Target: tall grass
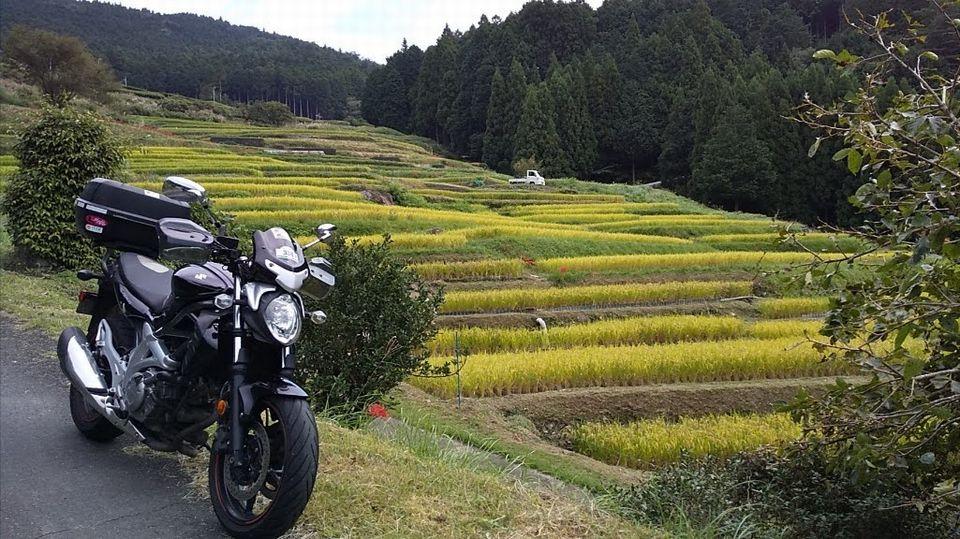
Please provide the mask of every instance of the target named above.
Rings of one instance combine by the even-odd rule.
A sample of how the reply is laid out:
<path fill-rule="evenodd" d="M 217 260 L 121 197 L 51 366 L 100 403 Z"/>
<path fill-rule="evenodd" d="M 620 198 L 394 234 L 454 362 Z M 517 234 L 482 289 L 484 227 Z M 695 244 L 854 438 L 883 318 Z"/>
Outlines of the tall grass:
<path fill-rule="evenodd" d="M 527 309 L 545 309 L 570 306 L 599 307 L 617 305 L 711 299 L 749 294 L 752 285 L 749 281 L 710 281 L 706 282 L 688 281 L 686 282 L 639 283 L 608 285 L 575 286 L 558 288 L 454 291 L 447 294 L 441 309 L 443 313 L 463 312 L 513 311 Z"/>
<path fill-rule="evenodd" d="M 767 445 L 775 445 L 798 439 L 802 432 L 801 426 L 792 421 L 788 414 L 776 414 L 752 415 L 713 415 L 670 422 L 660 419 L 639 421 L 626 424 L 610 423 L 585 423 L 573 429 L 571 436 L 575 450 L 598 460 L 612 464 L 637 468 L 679 460 L 684 455 L 695 457 L 713 456 L 724 457 L 731 456 L 739 452 Z"/>
<path fill-rule="evenodd" d="M 611 347 L 585 347 L 572 350 L 560 349 L 531 352 L 527 351 L 496 354 L 478 354 L 469 356 L 459 372 L 463 395 L 483 397 L 581 387 L 630 386 L 661 383 L 705 382 L 837 375 L 850 372 L 851 366 L 838 361 L 823 361 L 812 345 L 795 337 L 778 339 L 741 339 L 705 342 Z M 411 378 L 409 382 L 440 397 L 453 397 L 456 391 L 456 377 L 438 378 Z M 451 360 L 445 356 L 431 360 L 439 364 Z"/>

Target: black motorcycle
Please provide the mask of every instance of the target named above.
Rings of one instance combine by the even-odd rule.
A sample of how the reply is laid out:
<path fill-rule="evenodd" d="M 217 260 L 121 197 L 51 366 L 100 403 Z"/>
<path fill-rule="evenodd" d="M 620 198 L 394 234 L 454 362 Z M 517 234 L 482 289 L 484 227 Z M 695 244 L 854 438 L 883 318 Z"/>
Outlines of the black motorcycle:
<path fill-rule="evenodd" d="M 235 537 L 275 537 L 287 531 L 301 514 L 311 495 L 317 472 L 318 446 L 316 424 L 304 391 L 294 382 L 294 348 L 305 317 L 318 324 L 326 320 L 323 311 L 306 312 L 300 293 L 321 300 L 335 284 L 330 263 L 321 257 L 306 259 L 302 248 L 282 227 L 252 233 L 252 256 L 242 254 L 239 239 L 226 236 L 226 227 L 216 221 L 202 186 L 185 178 L 172 177 L 165 180 L 161 194 L 105 179 L 91 180 L 75 202 L 76 224 L 81 233 L 107 249 L 99 271 L 79 271 L 79 279 L 99 281 L 97 293 L 81 292 L 77 312 L 92 316 L 87 332 L 72 326 L 61 333 L 58 348 L 61 368 L 71 382 L 70 407 L 75 426 L 89 439 L 105 443 L 126 432 L 156 450 L 196 455 L 205 448 L 209 450 L 209 492 L 218 520 Z M 219 234 L 213 234 L 191 219 L 191 204 L 206 210 Z M 332 237 L 334 225 L 321 225 L 307 248 Z M 207 430 L 217 424 L 212 441 Z"/>

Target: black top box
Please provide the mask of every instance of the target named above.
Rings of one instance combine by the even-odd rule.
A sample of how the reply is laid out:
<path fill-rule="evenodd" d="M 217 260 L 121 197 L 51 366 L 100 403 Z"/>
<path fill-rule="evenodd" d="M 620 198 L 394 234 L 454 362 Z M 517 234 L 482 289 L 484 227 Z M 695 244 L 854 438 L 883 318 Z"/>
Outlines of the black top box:
<path fill-rule="evenodd" d="M 122 251 L 135 252 L 155 259 L 159 256 L 158 235 L 156 225 L 158 220 L 164 218 L 190 219 L 190 206 L 184 202 L 177 201 L 157 193 L 104 178 L 96 178 L 86 185 L 75 203 L 76 225 L 81 234 L 91 239 L 97 245 Z"/>

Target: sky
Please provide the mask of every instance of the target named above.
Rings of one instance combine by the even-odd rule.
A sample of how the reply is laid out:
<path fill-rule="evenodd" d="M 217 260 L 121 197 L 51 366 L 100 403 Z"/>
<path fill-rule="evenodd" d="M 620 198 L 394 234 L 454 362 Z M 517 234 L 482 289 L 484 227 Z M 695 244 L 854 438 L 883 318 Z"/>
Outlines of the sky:
<path fill-rule="evenodd" d="M 162 13 L 193 13 L 223 19 L 234 24 L 250 26 L 351 52 L 380 63 L 399 48 L 403 39 L 424 49 L 435 42 L 446 23 L 453 29 L 465 31 L 485 14 L 490 18 L 497 14 L 502 18 L 520 9 L 527 0 L 108 0 L 113 3 L 135 8 L 143 8 Z M 589 4 L 596 8 L 603 0 L 588 0 Z"/>

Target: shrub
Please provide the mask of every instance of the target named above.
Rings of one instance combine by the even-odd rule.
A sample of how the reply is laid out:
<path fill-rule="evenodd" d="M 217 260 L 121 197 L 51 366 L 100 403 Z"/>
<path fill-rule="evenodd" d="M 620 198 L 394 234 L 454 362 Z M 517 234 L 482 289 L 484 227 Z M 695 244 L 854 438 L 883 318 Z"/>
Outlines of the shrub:
<path fill-rule="evenodd" d="M 42 259 L 56 266 L 75 268 L 92 260 L 96 256 L 91 243 L 80 236 L 74 225 L 74 200 L 88 181 L 99 176 L 110 176 L 119 171 L 124 159 L 120 146 L 102 121 L 92 113 L 81 113 L 68 108 L 44 107 L 38 120 L 20 133 L 14 152 L 20 163 L 20 170 L 10 179 L 2 205 L 3 212 L 15 218 L 9 220 L 8 225 L 13 242 L 21 256 L 31 259 Z"/>
<path fill-rule="evenodd" d="M 306 325 L 298 349 L 298 366 L 300 378 L 318 407 L 334 405 L 358 409 L 375 400 L 411 374 L 436 374 L 445 368 L 429 365 L 426 344 L 435 334 L 432 322 L 442 300 L 442 292 L 429 289 L 391 253 L 389 237 L 375 244 L 348 243 L 338 237 L 325 254 L 334 266 L 337 282 L 333 292 L 319 305 L 307 303 L 310 310 L 322 307 L 329 316 L 323 326 Z"/>
<path fill-rule="evenodd" d="M 712 536 L 809 537 L 931 538 L 953 536 L 951 517 L 942 513 L 926 513 L 913 504 L 907 503 L 910 494 L 899 490 L 891 479 L 881 476 L 868 483 L 855 485 L 830 469 L 823 457 L 816 453 L 780 455 L 771 450 L 760 450 L 729 459 L 709 458 L 696 461 L 687 460 L 662 468 L 649 480 L 640 485 L 618 491 L 617 498 L 624 509 L 641 522 L 663 527 L 678 535 Z"/>
<path fill-rule="evenodd" d="M 243 110 L 243 117 L 252 123 L 257 124 L 271 126 L 282 126 L 293 121 L 295 117 L 288 107 L 282 103 L 275 101 L 257 101 L 245 106 Z"/>

